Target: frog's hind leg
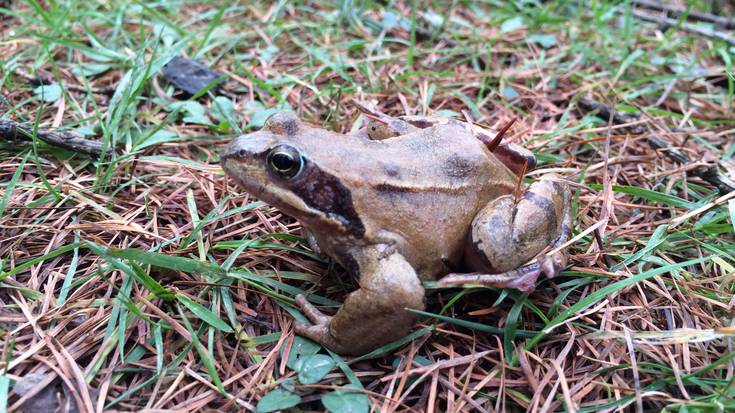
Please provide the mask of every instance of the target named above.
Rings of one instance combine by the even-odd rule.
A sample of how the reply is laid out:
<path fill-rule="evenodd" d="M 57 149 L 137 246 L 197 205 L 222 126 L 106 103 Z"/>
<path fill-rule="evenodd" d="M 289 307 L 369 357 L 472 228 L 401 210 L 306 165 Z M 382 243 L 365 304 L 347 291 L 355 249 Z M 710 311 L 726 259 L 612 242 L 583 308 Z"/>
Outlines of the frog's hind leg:
<path fill-rule="evenodd" d="M 537 166 L 537 161 L 534 154 L 529 150 L 513 143 L 507 143 L 505 144 L 501 144 L 495 148 L 492 152 L 498 159 L 502 163 L 517 175 L 520 176 L 525 172 L 533 170 Z"/>
<path fill-rule="evenodd" d="M 409 312 L 406 308 L 424 309 L 424 290 L 415 271 L 402 255 L 384 246 L 367 247 L 356 259 L 360 274 L 360 288 L 349 295 L 340 309 L 334 316 L 324 315 L 302 296 L 297 296 L 297 304 L 314 325 L 296 324 L 295 329 L 297 333 L 315 341 L 340 354 L 356 355 L 363 354 L 403 337 L 409 332 L 416 318 L 416 314 Z"/>
<path fill-rule="evenodd" d="M 451 274 L 441 279 L 439 284 L 478 283 L 501 288 L 507 287 L 516 288 L 525 292 L 531 291 L 537 277 L 542 273 L 549 277 L 555 277 L 566 266 L 566 251 L 559 251 L 542 255 L 532 263 L 524 265 L 548 248 L 555 249 L 565 243 L 571 235 L 571 198 L 568 186 L 550 174 L 529 186 L 517 203 L 513 195 L 506 195 L 495 200 L 486 206 L 474 219 L 470 236 L 470 245 L 466 249 L 465 260 L 467 265 L 477 273 L 465 274 Z"/>

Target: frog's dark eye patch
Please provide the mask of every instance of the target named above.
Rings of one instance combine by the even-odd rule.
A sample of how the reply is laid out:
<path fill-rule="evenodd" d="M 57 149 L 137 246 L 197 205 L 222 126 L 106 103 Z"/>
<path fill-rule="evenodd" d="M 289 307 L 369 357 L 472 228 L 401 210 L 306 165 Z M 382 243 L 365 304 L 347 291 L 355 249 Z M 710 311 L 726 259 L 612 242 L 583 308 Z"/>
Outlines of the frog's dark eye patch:
<path fill-rule="evenodd" d="M 288 145 L 279 145 L 270 150 L 267 156 L 267 163 L 272 172 L 285 179 L 291 179 L 299 175 L 299 174 L 303 169 L 304 162 L 302 157 L 298 150 Z"/>

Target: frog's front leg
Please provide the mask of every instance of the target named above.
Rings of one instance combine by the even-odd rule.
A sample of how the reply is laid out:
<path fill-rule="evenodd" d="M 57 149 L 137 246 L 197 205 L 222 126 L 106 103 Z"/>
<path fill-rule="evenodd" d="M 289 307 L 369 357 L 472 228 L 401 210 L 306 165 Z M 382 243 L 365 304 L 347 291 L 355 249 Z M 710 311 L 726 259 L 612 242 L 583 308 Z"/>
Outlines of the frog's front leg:
<path fill-rule="evenodd" d="M 404 308 L 424 309 L 424 290 L 415 271 L 402 255 L 390 248 L 382 245 L 365 248 L 356 259 L 360 273 L 359 283 L 361 287 L 349 295 L 335 316 L 331 317 L 323 314 L 306 300 L 302 295 L 297 296 L 297 302 L 304 312 L 314 325 L 296 324 L 295 329 L 297 333 L 315 341 L 340 354 L 353 355 L 363 354 L 407 335 L 417 316 Z"/>
<path fill-rule="evenodd" d="M 541 253 L 547 248 L 556 248 L 568 240 L 571 234 L 571 198 L 568 186 L 553 175 L 547 175 L 528 187 L 517 203 L 513 195 L 507 195 L 496 199 L 486 206 L 474 219 L 471 230 L 470 243 L 466 250 L 465 259 L 469 267 L 478 273 L 470 274 L 451 274 L 440 280 L 440 284 L 477 283 L 501 288 L 510 287 L 526 292 L 532 291 L 538 274 L 544 273 L 548 277 L 555 277 L 566 265 L 566 251 L 558 251 L 551 254 L 542 254 L 535 262 L 528 265 L 523 265 Z"/>

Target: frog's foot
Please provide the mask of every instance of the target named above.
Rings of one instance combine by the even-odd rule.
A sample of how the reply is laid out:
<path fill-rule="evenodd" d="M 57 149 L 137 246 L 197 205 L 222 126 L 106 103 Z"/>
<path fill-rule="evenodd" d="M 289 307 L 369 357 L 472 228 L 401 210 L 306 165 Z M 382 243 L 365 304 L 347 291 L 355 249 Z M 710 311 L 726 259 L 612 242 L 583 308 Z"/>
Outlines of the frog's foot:
<path fill-rule="evenodd" d="M 552 254 L 542 254 L 535 262 L 506 272 L 496 274 L 476 273 L 455 273 L 449 274 L 438 281 L 438 285 L 443 286 L 458 284 L 476 284 L 499 288 L 514 288 L 526 294 L 530 294 L 535 288 L 535 284 L 539 276 L 542 274 L 549 278 L 554 278 L 565 268 L 567 261 L 567 254 L 560 252 L 556 252 Z"/>
<path fill-rule="evenodd" d="M 309 320 L 316 325 L 327 325 L 331 318 L 331 316 L 325 315 L 306 299 L 304 295 L 298 294 L 296 297 L 296 302 L 300 308 L 304 313 Z"/>
<path fill-rule="evenodd" d="M 537 262 L 509 271 L 497 274 L 477 273 L 455 273 L 449 274 L 438 281 L 439 286 L 444 286 L 458 284 L 478 284 L 498 288 L 513 288 L 518 290 L 525 294 L 529 294 L 534 291 L 536 281 L 542 271 L 542 265 L 538 262 Z"/>
<path fill-rule="evenodd" d="M 297 322 L 294 327 L 296 333 L 333 350 L 339 353 L 343 353 L 347 351 L 335 339 L 330 333 L 329 324 L 332 317 L 324 314 L 308 301 L 303 294 L 296 295 L 296 302 L 302 311 L 314 325 L 309 325 Z"/>

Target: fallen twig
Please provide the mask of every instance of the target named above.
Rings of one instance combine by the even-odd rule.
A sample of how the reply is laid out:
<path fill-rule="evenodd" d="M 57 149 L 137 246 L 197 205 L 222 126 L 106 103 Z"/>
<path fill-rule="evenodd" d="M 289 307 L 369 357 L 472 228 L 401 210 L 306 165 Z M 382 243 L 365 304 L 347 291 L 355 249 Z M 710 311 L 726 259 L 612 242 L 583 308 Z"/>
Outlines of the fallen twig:
<path fill-rule="evenodd" d="M 51 145 L 57 146 L 72 151 L 86 154 L 93 157 L 98 157 L 102 156 L 105 150 L 103 142 L 85 139 L 69 132 L 58 132 L 40 128 L 36 130 L 36 136 L 41 140 Z M 33 127 L 19 122 L 4 118 L 0 118 L 0 138 L 11 141 L 22 140 L 28 141 L 33 139 Z M 108 156 L 111 151 L 108 147 L 105 156 Z"/>
<path fill-rule="evenodd" d="M 656 0 L 635 0 L 635 5 L 650 9 L 667 12 L 668 15 L 674 18 L 679 18 L 686 14 L 686 18 L 697 21 L 707 22 L 726 29 L 735 29 L 735 19 L 722 16 L 718 16 L 713 14 L 694 11 L 689 11 L 687 14 L 685 9 L 669 4 L 666 4 Z"/>
<path fill-rule="evenodd" d="M 735 38 L 725 33 L 724 33 L 695 25 L 685 22 L 680 23 L 678 20 L 662 16 L 654 15 L 637 10 L 633 10 L 633 15 L 642 20 L 655 23 L 667 27 L 674 27 L 679 26 L 679 28 L 688 32 L 723 41 L 735 45 Z"/>
<path fill-rule="evenodd" d="M 662 150 L 662 153 L 675 162 L 683 164 L 690 164 L 694 162 L 691 158 L 682 152 L 675 148 L 656 133 L 652 131 L 644 124 L 636 124 L 627 129 L 629 133 L 640 135 L 644 134 L 648 135 L 646 139 L 649 145 L 656 150 Z M 705 166 L 697 167 L 687 172 L 715 186 L 723 193 L 735 191 L 735 182 L 728 177 L 721 173 L 716 164 L 709 163 Z M 609 106 L 591 99 L 583 98 L 578 101 L 578 108 L 584 112 L 596 112 L 603 119 L 607 120 L 612 116 L 613 123 L 618 124 L 625 124 L 635 122 L 638 118 L 637 116 L 613 111 Z"/>

